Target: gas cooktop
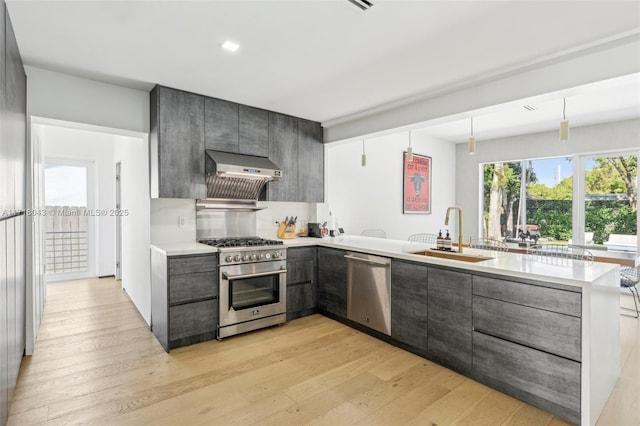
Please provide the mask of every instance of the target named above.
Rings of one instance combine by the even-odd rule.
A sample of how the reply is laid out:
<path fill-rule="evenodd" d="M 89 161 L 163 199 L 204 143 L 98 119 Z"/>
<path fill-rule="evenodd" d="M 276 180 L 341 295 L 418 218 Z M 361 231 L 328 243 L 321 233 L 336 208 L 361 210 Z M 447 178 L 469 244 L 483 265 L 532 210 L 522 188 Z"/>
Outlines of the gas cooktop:
<path fill-rule="evenodd" d="M 248 247 L 271 246 L 277 245 L 281 245 L 284 243 L 279 240 L 264 239 L 259 237 L 236 237 L 232 238 L 210 238 L 200 239 L 198 242 L 214 247 L 220 248 L 239 247 L 237 248 Z"/>

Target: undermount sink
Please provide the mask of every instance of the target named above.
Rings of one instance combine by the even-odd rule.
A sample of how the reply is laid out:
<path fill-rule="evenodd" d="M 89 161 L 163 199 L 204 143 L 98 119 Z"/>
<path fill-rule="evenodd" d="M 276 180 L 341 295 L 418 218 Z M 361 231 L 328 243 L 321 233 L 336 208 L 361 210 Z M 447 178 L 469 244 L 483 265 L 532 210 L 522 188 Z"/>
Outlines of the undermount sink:
<path fill-rule="evenodd" d="M 414 252 L 411 254 L 415 254 L 424 256 L 442 258 L 452 260 L 474 263 L 483 261 L 493 259 L 492 257 L 488 257 L 462 253 L 452 252 L 433 250 L 427 250 L 425 251 Z"/>

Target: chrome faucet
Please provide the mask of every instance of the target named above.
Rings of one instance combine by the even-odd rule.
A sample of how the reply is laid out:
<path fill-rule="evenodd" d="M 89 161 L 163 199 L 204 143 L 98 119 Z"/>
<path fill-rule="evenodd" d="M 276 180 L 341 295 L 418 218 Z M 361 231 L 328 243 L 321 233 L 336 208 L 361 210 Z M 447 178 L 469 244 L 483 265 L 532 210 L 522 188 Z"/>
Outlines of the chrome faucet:
<path fill-rule="evenodd" d="M 449 219 L 451 210 L 458 210 L 458 233 L 459 231 L 458 240 L 458 248 L 459 248 L 458 252 L 461 253 L 463 252 L 463 245 L 462 247 L 463 239 L 463 222 L 462 220 L 463 216 L 462 212 L 462 208 L 458 206 L 449 206 L 446 213 L 445 225 L 449 225 Z"/>

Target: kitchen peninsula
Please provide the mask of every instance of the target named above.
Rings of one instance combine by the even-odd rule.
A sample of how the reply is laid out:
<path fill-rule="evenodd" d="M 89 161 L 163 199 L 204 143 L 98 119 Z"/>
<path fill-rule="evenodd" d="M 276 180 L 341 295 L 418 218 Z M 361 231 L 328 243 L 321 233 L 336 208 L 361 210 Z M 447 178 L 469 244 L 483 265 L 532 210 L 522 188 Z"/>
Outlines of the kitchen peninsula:
<path fill-rule="evenodd" d="M 427 346 L 423 348 L 424 355 L 479 381 L 576 423 L 587 425 L 595 423 L 619 375 L 619 271 L 616 265 L 551 258 L 535 258 L 525 255 L 481 250 L 465 249 L 465 255 L 489 257 L 489 259 L 474 263 L 412 254 L 425 250 L 415 243 L 353 236 L 346 236 L 320 241 L 318 260 L 322 269 L 322 251 L 327 248 L 361 252 L 392 257 L 392 318 L 399 316 L 403 306 L 393 302 L 400 297 L 415 310 L 416 297 L 422 294 L 414 288 L 421 285 L 425 292 Z M 392 322 L 391 338 L 397 338 L 402 330 L 393 330 L 404 325 Z M 411 292 L 411 298 L 403 297 L 403 291 Z M 288 244 L 305 244 L 300 239 Z M 319 289 L 324 285 L 319 277 Z M 410 312 L 409 319 L 417 313 Z M 447 328 L 444 333 L 437 328 Z"/>
<path fill-rule="evenodd" d="M 428 251 L 430 247 L 421 243 L 354 236 L 342 236 L 322 239 L 300 238 L 284 241 L 288 251 L 288 285 L 287 297 L 288 315 L 301 300 L 306 300 L 305 315 L 317 308 L 318 312 L 432 360 L 485 384 L 575 423 L 590 425 L 595 423 L 617 380 L 620 370 L 619 313 L 619 271 L 617 265 L 552 258 L 534 258 L 525 254 L 506 253 L 465 248 L 465 255 L 486 259 L 472 262 L 424 256 L 416 253 Z M 390 337 L 347 319 L 347 269 L 345 256 L 348 252 L 363 253 L 391 258 L 391 328 Z M 304 287 L 296 282 L 300 276 L 298 251 L 314 260 L 305 267 L 310 268 L 309 294 L 303 296 Z M 164 251 L 167 256 L 187 254 L 182 250 L 173 254 L 168 246 Z M 195 244 L 188 252 L 198 254 L 199 245 Z M 211 247 L 201 246 L 202 253 L 211 252 Z"/>

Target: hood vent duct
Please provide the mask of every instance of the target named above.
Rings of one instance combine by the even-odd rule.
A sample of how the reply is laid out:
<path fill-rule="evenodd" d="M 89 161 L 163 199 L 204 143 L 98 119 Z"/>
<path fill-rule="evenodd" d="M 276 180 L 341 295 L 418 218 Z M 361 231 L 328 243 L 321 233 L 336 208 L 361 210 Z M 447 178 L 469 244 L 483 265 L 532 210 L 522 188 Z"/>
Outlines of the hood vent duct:
<path fill-rule="evenodd" d="M 279 180 L 282 175 L 282 171 L 266 157 L 262 157 L 224 152 L 220 151 L 206 150 L 205 170 L 206 172 L 207 200 L 198 200 L 196 207 L 202 208 L 258 210 L 257 201 L 267 182 L 274 180 Z"/>

